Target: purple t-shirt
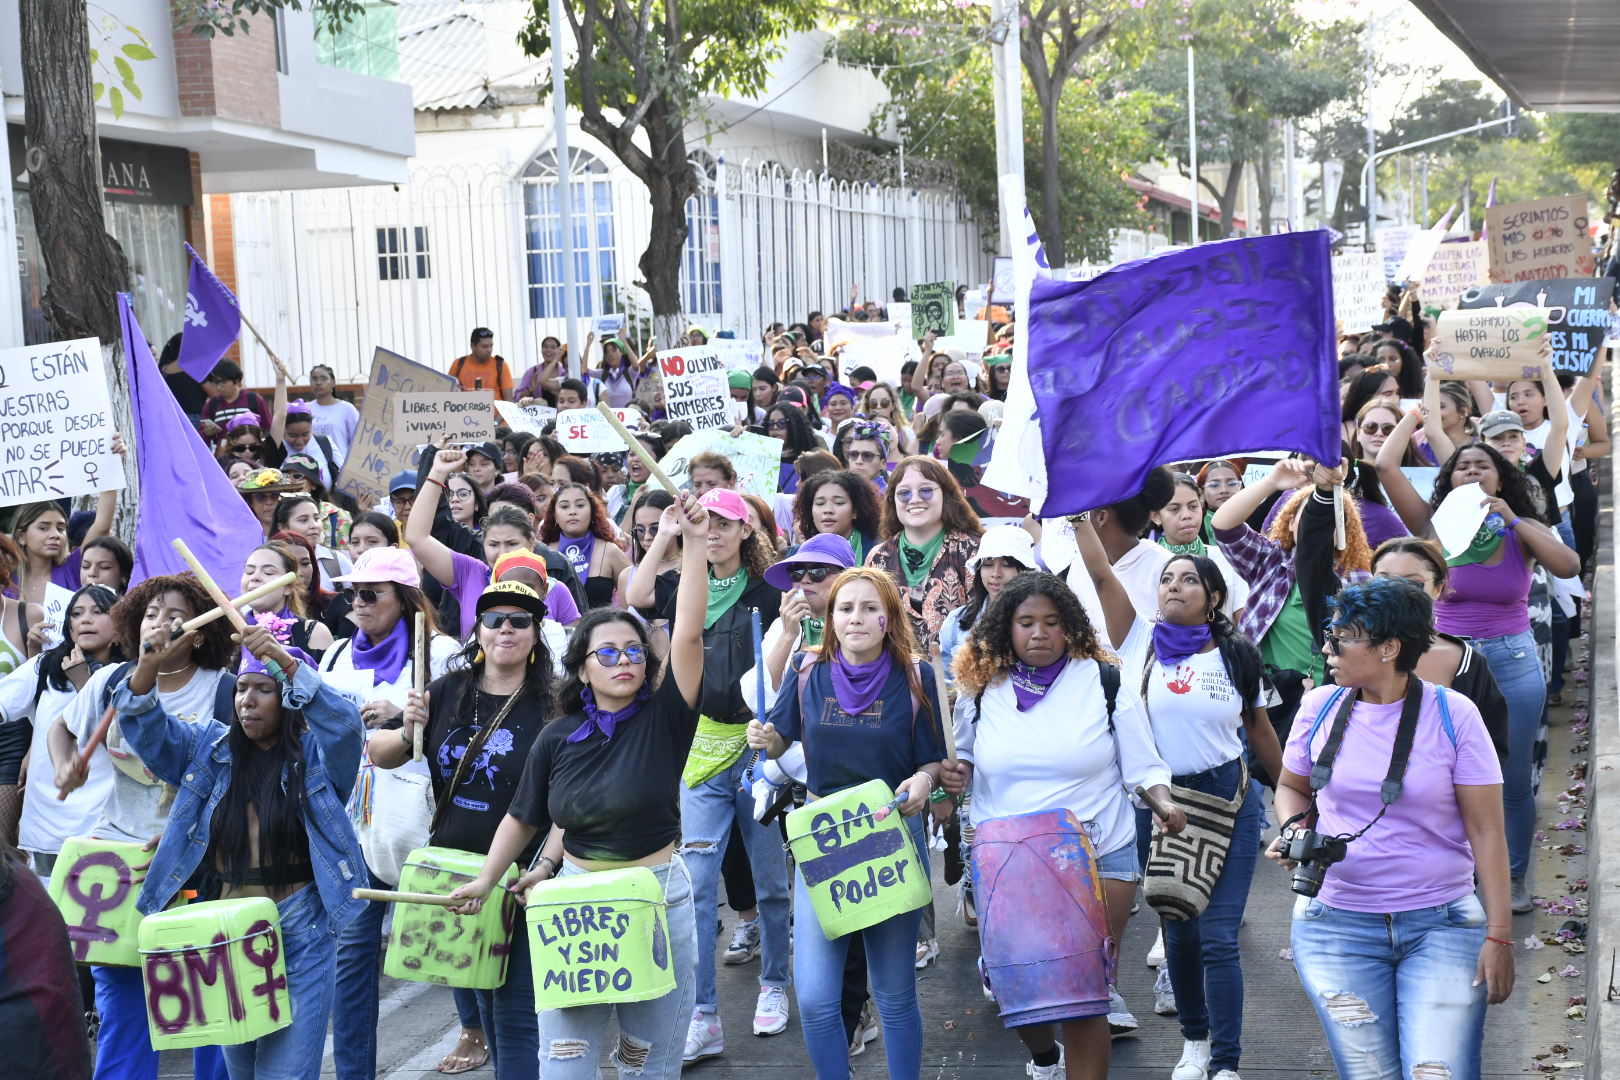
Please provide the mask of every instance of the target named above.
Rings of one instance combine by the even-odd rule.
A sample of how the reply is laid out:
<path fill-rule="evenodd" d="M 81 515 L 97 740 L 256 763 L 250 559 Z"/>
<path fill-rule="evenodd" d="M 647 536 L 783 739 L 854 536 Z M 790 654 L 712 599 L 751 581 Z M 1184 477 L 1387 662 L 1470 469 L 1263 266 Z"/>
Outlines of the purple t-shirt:
<path fill-rule="evenodd" d="M 460 613 L 460 636 L 464 641 L 472 630 L 477 620 L 476 604 L 478 597 L 490 584 L 491 570 L 483 561 L 459 552 L 451 552 L 454 582 L 445 586 L 458 602 Z M 554 582 L 548 582 L 547 607 L 551 617 L 564 626 L 570 626 L 580 618 L 580 613 L 570 591 Z"/>
<path fill-rule="evenodd" d="M 1446 692 L 1456 747 L 1443 729 L 1433 684 L 1425 684 L 1423 703 L 1402 794 L 1368 833 L 1349 845 L 1346 858 L 1329 869 L 1319 899 L 1329 906 L 1362 913 L 1395 913 L 1450 903 L 1474 889 L 1474 862 L 1453 786 L 1501 784 L 1503 775 L 1477 707 L 1460 693 Z M 1354 834 L 1373 820 L 1381 809 L 1380 788 L 1386 774 L 1403 703 L 1376 706 L 1357 701 L 1328 785 L 1318 793 L 1318 833 Z M 1328 715 L 1306 747 L 1311 726 L 1337 688 L 1324 685 L 1304 694 L 1284 751 L 1283 768 L 1307 778 L 1328 737 L 1334 716 Z"/>
<path fill-rule="evenodd" d="M 1467 564 L 1451 568 L 1447 591 L 1435 605 L 1436 626 L 1442 632 L 1472 639 L 1491 638 L 1530 632 L 1531 626 L 1527 608 L 1533 573 L 1525 558 L 1521 542 L 1515 532 L 1508 532 L 1503 539 L 1503 558 L 1497 565 Z"/>

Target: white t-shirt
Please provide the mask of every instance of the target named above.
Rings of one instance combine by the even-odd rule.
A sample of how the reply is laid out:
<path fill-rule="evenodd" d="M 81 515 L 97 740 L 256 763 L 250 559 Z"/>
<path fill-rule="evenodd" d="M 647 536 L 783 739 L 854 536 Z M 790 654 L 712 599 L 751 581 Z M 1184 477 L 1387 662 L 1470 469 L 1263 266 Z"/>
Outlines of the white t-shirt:
<path fill-rule="evenodd" d="M 36 701 L 35 694 L 41 657 L 37 656 L 0 680 L 0 713 L 6 722 L 33 720 L 28 777 L 19 826 L 19 847 L 27 851 L 56 854 L 66 838 L 89 835 L 100 819 L 104 805 L 111 791 L 114 770 L 105 748 L 98 748 L 90 760 L 87 781 L 59 802 L 48 747 L 49 731 L 77 697 L 75 690 L 58 690 L 48 684 Z"/>
<path fill-rule="evenodd" d="M 1195 654 L 1180 663 L 1168 666 L 1156 659 L 1148 675 L 1146 703 L 1156 745 L 1175 776 L 1183 776 L 1203 772 L 1233 760 L 1243 754 L 1241 705 L 1237 691 L 1226 673 L 1218 648 Z M 1254 705 L 1264 707 L 1263 695 Z"/>
<path fill-rule="evenodd" d="M 371 671 L 355 669 L 353 662 L 353 639 L 341 639 L 324 653 L 319 668 L 324 682 L 358 707 L 372 701 L 385 700 L 403 709 L 414 686 L 414 657 L 408 657 L 397 678 L 391 682 L 380 682 Z M 461 648 L 456 639 L 443 633 L 430 636 L 428 647 L 428 672 L 425 682 L 430 683 L 447 673 L 450 661 Z M 407 760 L 400 768 L 405 771 L 427 775 L 426 759 L 419 761 Z M 370 728 L 366 733 L 368 741 L 374 737 L 399 738 L 397 731 Z"/>
<path fill-rule="evenodd" d="M 359 413 L 355 406 L 348 402 L 337 399 L 332 405 L 324 405 L 312 400 L 308 402 L 311 414 L 313 434 L 326 437 L 331 443 L 336 464 L 341 467 L 347 457 L 351 443 L 359 422 Z"/>
<path fill-rule="evenodd" d="M 154 776 L 124 740 L 116 717 L 104 743 L 113 768 L 111 789 L 94 832 L 98 838 L 143 842 L 163 832 L 177 789 Z M 158 699 L 164 711 L 187 723 L 207 722 L 213 715 L 217 687 L 223 672 L 211 669 L 199 669 L 181 690 L 170 692 L 158 691 Z M 111 664 L 95 672 L 64 714 L 66 724 L 82 748 L 97 726 L 103 712 L 106 686 L 122 665 Z"/>

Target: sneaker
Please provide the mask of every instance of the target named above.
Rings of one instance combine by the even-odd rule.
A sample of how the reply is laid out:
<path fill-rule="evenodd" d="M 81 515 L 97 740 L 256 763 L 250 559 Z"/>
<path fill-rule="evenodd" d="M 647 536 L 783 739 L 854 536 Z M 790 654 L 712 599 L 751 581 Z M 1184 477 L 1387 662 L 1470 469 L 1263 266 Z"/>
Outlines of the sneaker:
<path fill-rule="evenodd" d="M 1213 1080 L 1242 1080 L 1236 1070 L 1224 1069 L 1214 1074 Z"/>
<path fill-rule="evenodd" d="M 1510 895 L 1511 903 L 1511 909 L 1514 914 L 1525 914 L 1534 910 L 1534 904 L 1525 878 L 1521 876 L 1512 878 Z"/>
<path fill-rule="evenodd" d="M 929 939 L 918 943 L 916 950 L 916 958 L 915 967 L 919 970 L 924 969 L 938 957 L 939 947 L 936 939 Z"/>
<path fill-rule="evenodd" d="M 1061 1041 L 1058 1045 L 1059 1055 L 1059 1060 L 1057 1064 L 1049 1066 L 1038 1066 L 1032 1061 L 1026 1062 L 1025 1067 L 1026 1075 L 1034 1080 L 1066 1080 L 1066 1068 L 1064 1058 L 1064 1048 Z"/>
<path fill-rule="evenodd" d="M 962 896 L 961 910 L 966 925 L 971 928 L 978 925 L 976 902 L 971 889 L 964 889 Z"/>
<path fill-rule="evenodd" d="M 760 922 L 756 919 L 749 921 L 739 921 L 734 930 L 730 943 L 723 953 L 723 962 L 728 965 L 736 965 L 745 963 L 757 957 L 760 949 Z"/>
<path fill-rule="evenodd" d="M 683 1062 L 689 1064 L 709 1058 L 719 1056 L 724 1052 L 723 1033 L 718 1015 L 695 1010 L 690 1023 L 685 1043 Z"/>
<path fill-rule="evenodd" d="M 1117 1037 L 1134 1033 L 1139 1026 L 1138 1022 L 1115 987 L 1109 987 L 1110 1006 L 1107 1016 L 1111 1037 Z"/>
<path fill-rule="evenodd" d="M 989 978 L 987 969 L 982 956 L 977 959 L 977 968 L 981 982 L 981 986 L 985 999 L 992 1003 L 996 1003 L 996 997 Z"/>
<path fill-rule="evenodd" d="M 851 1057 L 858 1056 L 863 1053 L 867 1045 L 879 1035 L 880 1025 L 875 1015 L 872 1002 L 869 998 L 863 1005 L 854 1033 L 849 1052 Z"/>
<path fill-rule="evenodd" d="M 1174 1016 L 1178 1014 L 1178 1009 L 1167 966 L 1160 968 L 1154 984 L 1155 1003 L 1154 1009 L 1155 1015 L 1166 1016 Z"/>
<path fill-rule="evenodd" d="M 1210 1042 L 1206 1040 L 1185 1040 L 1182 1055 L 1171 1074 L 1171 1080 L 1207 1080 L 1211 1055 Z"/>
<path fill-rule="evenodd" d="M 761 986 L 756 1006 L 756 1011 L 753 1023 L 753 1031 L 756 1036 L 767 1036 L 779 1034 L 786 1029 L 789 1016 L 789 1005 L 786 990 L 780 987 Z"/>
<path fill-rule="evenodd" d="M 1164 935 L 1162 925 L 1156 936 L 1155 942 L 1146 955 L 1145 960 L 1146 966 L 1150 968 L 1160 968 L 1165 962 L 1166 956 Z"/>

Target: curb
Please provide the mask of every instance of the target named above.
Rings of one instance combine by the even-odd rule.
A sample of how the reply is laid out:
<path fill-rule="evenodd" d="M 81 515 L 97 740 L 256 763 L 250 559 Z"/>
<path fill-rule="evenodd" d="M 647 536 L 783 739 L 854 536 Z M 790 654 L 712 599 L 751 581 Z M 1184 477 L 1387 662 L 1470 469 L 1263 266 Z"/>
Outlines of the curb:
<path fill-rule="evenodd" d="M 1613 636 L 1611 625 L 1616 593 L 1613 559 L 1620 548 L 1620 514 L 1616 514 L 1613 496 L 1615 469 L 1605 468 L 1611 486 L 1598 513 L 1609 515 L 1608 545 L 1600 543 L 1589 614 L 1590 672 L 1591 765 L 1588 772 L 1589 808 L 1587 824 L 1589 896 L 1590 900 L 1587 962 L 1588 1040 L 1585 1075 L 1590 1080 L 1602 1077 L 1604 1062 L 1614 1059 L 1620 1076 L 1620 973 L 1616 959 L 1620 944 L 1620 813 L 1607 813 L 1610 806 L 1620 806 L 1620 692 L 1617 688 L 1617 672 L 1620 668 L 1620 636 Z M 1600 629 L 1615 639 L 1600 649 Z"/>

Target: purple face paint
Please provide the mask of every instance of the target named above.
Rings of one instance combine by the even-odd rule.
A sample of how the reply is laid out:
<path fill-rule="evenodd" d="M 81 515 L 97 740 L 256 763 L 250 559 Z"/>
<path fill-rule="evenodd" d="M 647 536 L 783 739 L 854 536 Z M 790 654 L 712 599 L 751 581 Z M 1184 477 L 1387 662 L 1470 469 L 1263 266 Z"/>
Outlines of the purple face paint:
<path fill-rule="evenodd" d="M 886 616 L 880 614 L 877 618 L 877 623 L 881 634 L 886 632 L 888 626 Z"/>

